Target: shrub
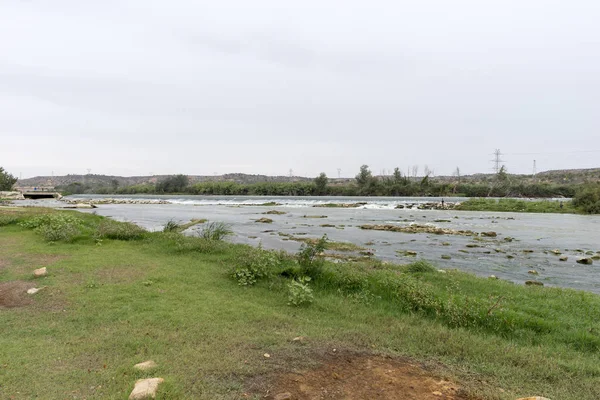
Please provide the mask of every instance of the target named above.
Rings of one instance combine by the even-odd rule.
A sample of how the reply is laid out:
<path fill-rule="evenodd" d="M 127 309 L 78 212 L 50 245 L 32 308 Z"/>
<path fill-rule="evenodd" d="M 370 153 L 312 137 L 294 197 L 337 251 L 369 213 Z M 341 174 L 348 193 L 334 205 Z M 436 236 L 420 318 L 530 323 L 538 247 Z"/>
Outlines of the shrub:
<path fill-rule="evenodd" d="M 591 214 L 600 214 L 600 185 L 588 185 L 578 191 L 573 199 L 572 204 L 577 208 L 586 213 Z"/>
<path fill-rule="evenodd" d="M 303 274 L 304 275 L 315 278 L 317 276 L 322 272 L 323 260 L 318 258 L 318 255 L 324 252 L 327 246 L 327 235 L 323 235 L 320 239 L 315 242 L 304 242 L 301 247 L 297 255 L 297 260 Z"/>
<path fill-rule="evenodd" d="M 281 264 L 281 258 L 279 253 L 272 251 L 263 250 L 261 246 L 257 248 L 250 248 L 239 257 L 233 270 L 231 276 L 237 281 L 240 286 L 249 286 L 253 285 L 259 280 L 271 276 Z"/>
<path fill-rule="evenodd" d="M 224 239 L 225 237 L 233 234 L 230 225 L 222 222 L 211 222 L 202 228 L 200 233 L 200 237 L 207 240 L 220 241 Z"/>
<path fill-rule="evenodd" d="M 120 222 L 109 220 L 103 220 L 98 226 L 96 234 L 96 238 L 102 238 L 120 240 L 134 240 L 141 239 L 146 232 L 144 229 L 132 223 L 124 222 Z"/>
<path fill-rule="evenodd" d="M 13 215 L 0 215 L 0 226 L 5 226 L 17 224 L 20 220 L 21 219 L 17 216 Z"/>
<path fill-rule="evenodd" d="M 164 246 L 167 251 L 174 251 L 178 253 L 186 253 L 195 252 L 205 254 L 214 253 L 223 249 L 225 242 L 209 240 L 197 237 L 186 236 L 179 233 L 171 232 L 161 232 L 152 234 L 151 238 L 157 239 L 153 243 L 158 246 Z"/>
<path fill-rule="evenodd" d="M 19 225 L 26 228 L 32 229 L 43 237 L 47 241 L 54 242 L 58 241 L 69 242 L 73 241 L 75 238 L 81 234 L 81 229 L 83 226 L 83 222 L 81 219 L 69 214 L 58 213 L 56 214 L 47 214 L 38 216 L 21 221 Z"/>
<path fill-rule="evenodd" d="M 437 272 L 437 271 L 432 265 L 427 262 L 423 260 L 419 260 L 419 261 L 414 262 L 406 266 L 406 271 L 410 273 L 428 273 Z"/>
<path fill-rule="evenodd" d="M 41 235 L 44 240 L 51 242 L 56 242 L 60 241 L 65 242 L 72 242 L 81 232 L 77 225 L 66 223 L 68 224 L 56 225 L 42 225 L 35 229 L 35 232 Z"/>
<path fill-rule="evenodd" d="M 289 282 L 287 286 L 288 290 L 288 305 L 295 306 L 299 306 L 312 303 L 313 299 L 313 290 L 309 287 L 308 283 L 311 279 L 310 277 L 306 276 L 295 279 Z"/>

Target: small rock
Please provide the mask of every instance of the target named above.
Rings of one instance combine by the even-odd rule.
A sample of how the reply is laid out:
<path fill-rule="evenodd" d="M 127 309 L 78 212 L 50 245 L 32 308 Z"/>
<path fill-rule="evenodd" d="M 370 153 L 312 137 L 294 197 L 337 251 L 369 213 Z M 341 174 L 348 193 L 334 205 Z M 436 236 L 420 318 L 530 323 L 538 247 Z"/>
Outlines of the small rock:
<path fill-rule="evenodd" d="M 154 399 L 156 396 L 156 394 L 159 384 L 164 382 L 164 378 L 149 378 L 147 379 L 141 379 L 136 382 L 134 388 L 129 397 L 129 400 L 135 400 Z"/>
<path fill-rule="evenodd" d="M 568 260 L 568 256 L 561 256 L 559 259 L 559 261 L 566 261 Z"/>
<path fill-rule="evenodd" d="M 447 271 L 442 269 L 436 270 L 440 273 L 447 273 Z"/>
<path fill-rule="evenodd" d="M 448 242 L 443 242 L 442 245 L 445 246 L 449 246 L 452 245 Z"/>
<path fill-rule="evenodd" d="M 304 338 L 303 336 L 299 336 L 294 338 L 291 340 L 294 342 L 301 342 L 305 339 Z"/>
<path fill-rule="evenodd" d="M 481 236 L 490 237 L 497 237 L 497 233 L 493 231 L 488 231 L 490 232 L 481 232 Z"/>
<path fill-rule="evenodd" d="M 521 251 L 524 253 L 533 253 L 534 251 L 530 249 L 525 249 Z"/>
<path fill-rule="evenodd" d="M 285 393 L 280 393 L 274 396 L 273 399 L 274 400 L 292 400 L 293 398 L 292 394 L 288 392 L 283 392 Z"/>
<path fill-rule="evenodd" d="M 590 258 L 593 260 L 600 260 L 600 254 L 597 254 L 593 256 Z"/>
<path fill-rule="evenodd" d="M 590 258 L 580 258 L 575 261 L 579 264 L 590 265 L 594 264 L 593 263 L 593 260 Z"/>
<path fill-rule="evenodd" d="M 31 288 L 27 290 L 27 294 L 28 294 L 32 295 L 37 293 L 37 292 L 41 290 L 41 288 Z"/>
<path fill-rule="evenodd" d="M 526 285 L 531 286 L 543 286 L 543 283 L 538 281 L 529 280 L 525 282 Z"/>
<path fill-rule="evenodd" d="M 262 356 L 265 358 L 269 358 L 272 356 L 268 353 L 266 353 Z"/>
<path fill-rule="evenodd" d="M 134 368 L 144 371 L 158 367 L 157 366 L 157 365 L 154 361 L 150 360 L 140 363 L 134 365 Z"/>
<path fill-rule="evenodd" d="M 34 270 L 33 275 L 36 277 L 42 277 L 47 275 L 47 269 L 48 268 L 44 267 L 42 268 L 41 268 Z"/>
<path fill-rule="evenodd" d="M 494 275 L 491 275 L 487 278 L 489 279 L 493 279 L 495 280 L 499 279 L 498 277 Z"/>
<path fill-rule="evenodd" d="M 558 255 L 562 254 L 560 250 L 556 249 L 555 249 L 550 252 L 556 255 Z"/>
<path fill-rule="evenodd" d="M 534 397 L 520 398 L 516 400 L 551 400 L 545 397 L 537 396 L 532 396 Z"/>
<path fill-rule="evenodd" d="M 445 260 L 450 260 L 451 258 L 451 256 L 449 255 L 442 255 L 441 258 Z"/>
<path fill-rule="evenodd" d="M 435 391 L 431 393 L 433 394 L 432 395 L 440 397 L 444 395 L 439 391 Z"/>
<path fill-rule="evenodd" d="M 588 255 L 594 255 L 594 252 L 592 251 L 586 251 L 585 254 Z"/>
<path fill-rule="evenodd" d="M 538 275 L 538 271 L 534 270 L 530 270 L 529 269 L 528 274 L 537 275 Z"/>

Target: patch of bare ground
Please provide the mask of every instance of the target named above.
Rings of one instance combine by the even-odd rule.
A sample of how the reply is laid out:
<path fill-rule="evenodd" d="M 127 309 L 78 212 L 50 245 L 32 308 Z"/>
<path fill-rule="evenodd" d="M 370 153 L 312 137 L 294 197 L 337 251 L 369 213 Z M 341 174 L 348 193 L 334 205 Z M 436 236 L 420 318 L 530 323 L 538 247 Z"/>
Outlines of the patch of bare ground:
<path fill-rule="evenodd" d="M 31 295 L 27 294 L 27 290 L 35 287 L 35 282 L 19 281 L 0 282 L 0 309 L 5 308 L 10 308 L 26 306 L 32 303 Z"/>
<path fill-rule="evenodd" d="M 269 378 L 267 383 L 254 382 L 255 392 L 263 398 L 273 400 L 287 398 L 295 400 L 355 400 L 370 399 L 393 400 L 475 400 L 457 384 L 439 377 L 433 372 L 417 362 L 408 359 L 368 354 L 345 352 L 334 352 L 324 357 L 316 368 L 288 372 Z"/>

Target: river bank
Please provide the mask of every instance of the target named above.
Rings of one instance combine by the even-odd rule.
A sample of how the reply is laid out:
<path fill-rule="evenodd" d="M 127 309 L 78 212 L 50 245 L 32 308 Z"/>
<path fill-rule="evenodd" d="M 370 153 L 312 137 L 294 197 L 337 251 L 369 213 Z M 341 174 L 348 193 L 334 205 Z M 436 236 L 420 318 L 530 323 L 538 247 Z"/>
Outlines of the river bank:
<path fill-rule="evenodd" d="M 25 208 L 0 209 L 1 289 L 22 287 L 23 293 L 15 291 L 11 308 L 0 307 L 0 336 L 4 355 L 2 395 L 8 398 L 49 397 L 123 398 L 130 392 L 136 379 L 154 376 L 163 378 L 158 395 L 167 398 L 228 399 L 241 398 L 271 398 L 285 391 L 297 397 L 310 394 L 314 384 L 351 391 L 351 376 L 359 376 L 365 399 L 389 386 L 397 393 L 420 389 L 420 398 L 476 399 L 511 399 L 537 394 L 556 399 L 596 399 L 600 394 L 597 383 L 600 372 L 597 366 L 600 297 L 580 291 L 516 285 L 500 280 L 483 279 L 453 270 L 441 272 L 422 262 L 397 265 L 369 260 L 357 263 L 324 262 L 310 269 L 313 278 L 308 284 L 311 301 L 299 307 L 290 306 L 290 284 L 303 265 L 288 255 L 170 233 L 144 233 L 129 225 L 108 221 L 96 215 Z M 43 242 L 48 226 L 76 226 L 79 233 L 68 241 Z M 375 366 L 387 358 L 385 383 L 370 375 L 367 360 Z M 240 284 L 243 271 L 255 271 L 262 271 L 254 284 Z M 151 359 L 158 365 L 150 372 L 135 370 L 132 365 Z M 31 279 L 33 268 L 47 267 L 46 276 Z M 313 377 L 297 386 L 287 375 Z M 417 375 L 442 384 L 432 386 Z M 28 285 L 40 291 L 30 295 Z M 409 365 L 419 366 L 418 370 L 407 369 Z M 38 219 L 49 213 L 57 216 Z M 35 385 L 28 377 L 36 375 Z"/>

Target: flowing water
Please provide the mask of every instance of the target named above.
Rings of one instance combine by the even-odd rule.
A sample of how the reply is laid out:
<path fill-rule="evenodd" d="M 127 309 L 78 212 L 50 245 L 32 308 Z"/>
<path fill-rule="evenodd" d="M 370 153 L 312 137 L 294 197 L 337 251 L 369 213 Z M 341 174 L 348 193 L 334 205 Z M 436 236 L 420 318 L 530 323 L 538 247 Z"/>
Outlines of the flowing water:
<path fill-rule="evenodd" d="M 441 269 L 455 268 L 484 276 L 492 275 L 519 283 L 529 280 L 538 280 L 549 286 L 569 287 L 600 293 L 600 259 L 592 265 L 577 264 L 576 260 L 591 251 L 595 254 L 600 250 L 600 216 L 453 211 L 449 210 L 418 210 L 416 204 L 442 200 L 438 198 L 280 197 L 220 196 L 108 196 L 78 195 L 67 199 L 113 198 L 132 199 L 136 201 L 165 200 L 171 204 L 100 204 L 94 213 L 123 221 L 130 221 L 152 230 L 159 230 L 170 219 L 180 222 L 203 218 L 229 223 L 235 234 L 230 241 L 255 245 L 261 244 L 266 248 L 296 251 L 301 244 L 285 235 L 317 238 L 326 233 L 331 241 L 349 242 L 362 246 L 372 252 L 379 259 L 401 263 L 422 259 L 430 261 Z M 427 224 L 444 228 L 482 232 L 494 231 L 499 235 L 494 238 L 475 238 L 467 236 L 364 230 L 358 227 L 364 224 L 386 224 L 402 226 Z M 313 206 L 328 203 L 360 203 L 366 203 L 357 208 L 330 208 Z M 568 257 L 568 261 L 559 261 L 559 256 L 551 252 L 556 249 Z M 262 215 L 269 210 L 283 211 L 284 215 Z M 263 217 L 271 218 L 273 223 L 259 223 L 254 220 Z M 190 229 L 189 234 L 193 234 L 203 226 L 197 225 Z M 405 251 L 417 252 L 416 256 L 405 256 Z M 396 205 L 415 206 L 397 210 Z M 273 201 L 277 206 L 260 206 Z M 540 275 L 529 274 L 528 270 L 536 270 Z M 310 218 L 321 215 L 327 218 Z M 452 202 L 464 200 L 452 198 Z M 324 223 L 335 227 L 323 227 Z M 448 255 L 452 259 L 441 259 Z"/>

